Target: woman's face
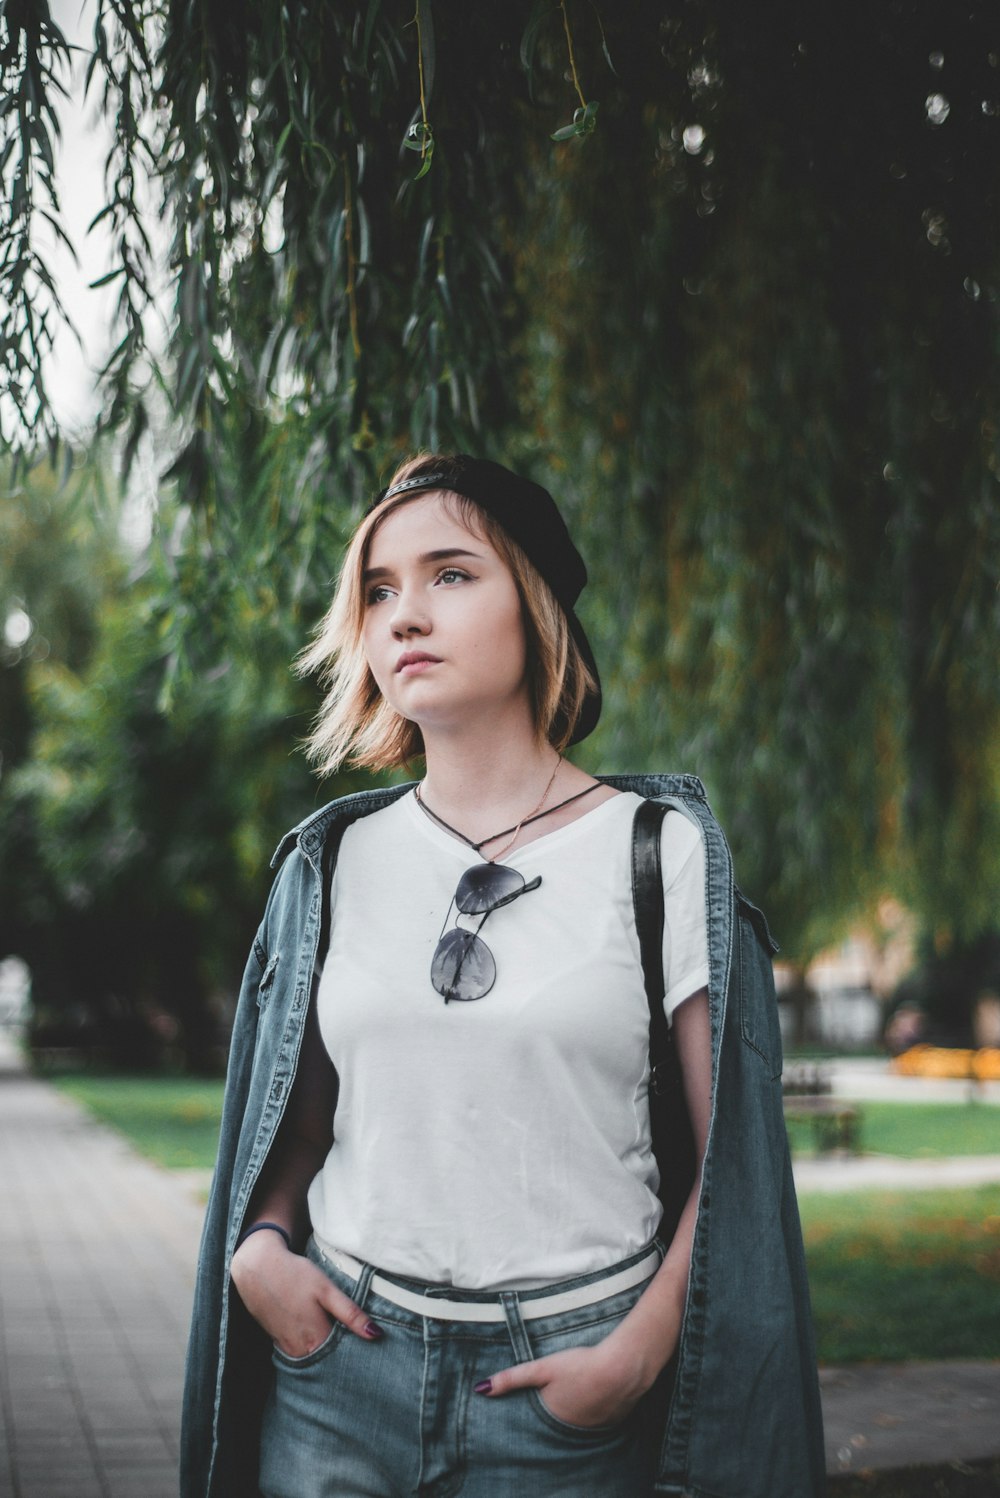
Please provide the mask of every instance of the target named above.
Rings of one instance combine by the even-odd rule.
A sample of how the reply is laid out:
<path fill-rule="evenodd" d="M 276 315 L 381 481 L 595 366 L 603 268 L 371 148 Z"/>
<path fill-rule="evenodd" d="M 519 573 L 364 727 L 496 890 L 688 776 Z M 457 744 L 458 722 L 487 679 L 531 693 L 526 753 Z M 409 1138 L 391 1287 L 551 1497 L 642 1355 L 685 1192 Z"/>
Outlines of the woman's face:
<path fill-rule="evenodd" d="M 365 609 L 363 641 L 368 663 L 379 689 L 395 710 L 424 729 L 448 731 L 485 716 L 496 719 L 530 709 L 526 644 L 520 599 L 512 572 L 488 541 L 468 529 L 452 514 L 438 491 L 415 497 L 389 514 L 373 535 L 363 578 Z"/>

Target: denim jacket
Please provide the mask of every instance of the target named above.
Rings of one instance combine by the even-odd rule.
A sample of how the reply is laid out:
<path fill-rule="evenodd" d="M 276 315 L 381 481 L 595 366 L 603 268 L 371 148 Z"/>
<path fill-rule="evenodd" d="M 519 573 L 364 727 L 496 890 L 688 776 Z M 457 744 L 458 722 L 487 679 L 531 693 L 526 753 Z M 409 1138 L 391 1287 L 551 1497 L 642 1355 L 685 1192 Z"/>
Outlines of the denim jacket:
<path fill-rule="evenodd" d="M 782 1111 L 780 1034 L 771 967 L 774 948 L 764 918 L 735 887 L 729 849 L 696 777 L 689 775 L 606 776 L 618 788 L 662 800 L 698 824 L 705 840 L 713 1071 L 711 1119 L 675 1375 L 665 1408 L 655 1492 L 699 1498 L 819 1498 L 825 1487 L 821 1410 L 801 1235 Z M 229 1265 L 255 1183 L 276 1133 L 296 1072 L 321 926 L 321 860 L 325 841 L 353 820 L 388 805 L 405 787 L 353 794 L 322 808 L 285 836 L 275 853 L 276 878 L 247 964 L 234 1023 L 218 1156 L 202 1238 L 185 1388 L 181 1478 L 181 1498 L 252 1498 L 256 1493 L 260 1418 L 270 1378 L 270 1344 L 229 1283 Z"/>

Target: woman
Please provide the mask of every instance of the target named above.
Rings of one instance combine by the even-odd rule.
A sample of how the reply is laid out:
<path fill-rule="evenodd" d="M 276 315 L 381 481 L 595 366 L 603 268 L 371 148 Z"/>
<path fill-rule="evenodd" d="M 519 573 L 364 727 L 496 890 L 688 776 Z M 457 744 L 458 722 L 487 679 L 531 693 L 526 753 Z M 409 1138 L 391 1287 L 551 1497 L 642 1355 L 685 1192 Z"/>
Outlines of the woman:
<path fill-rule="evenodd" d="M 591 777 L 561 757 L 598 720 L 598 671 L 573 607 L 587 575 L 549 494 L 492 462 L 429 455 L 402 466 L 351 541 L 332 608 L 303 666 L 325 671 L 328 693 L 311 748 L 325 771 L 349 757 L 378 770 L 425 757 L 418 785 L 345 799 L 296 830 L 250 960 L 236 1028 L 217 1174 L 205 1232 L 187 1388 L 184 1492 L 296 1498 L 391 1498 L 408 1493 L 643 1498 L 652 1491 L 802 1498 L 823 1484 L 818 1411 L 801 1253 L 780 1114 L 773 993 L 751 909 L 735 902 L 724 843 L 691 777 L 612 783 Z M 659 1169 L 650 1144 L 650 1011 L 633 901 L 634 820 L 646 789 L 670 802 L 660 833 L 663 988 L 698 1158 L 703 1163 L 668 1241 L 660 1241 Z M 741 988 L 736 1021 L 751 1064 L 749 1092 L 722 1046 L 736 930 Z M 720 1085 L 728 1072 L 739 1100 L 729 1149 Z M 726 1289 L 749 1278 L 764 1298 L 753 1316 Z M 707 1185 L 721 1140 L 723 1203 L 709 1214 Z M 738 1449 L 720 1459 L 710 1410 Z M 748 1265 L 739 1227 L 759 1219 Z M 259 1348 L 271 1342 L 273 1373 L 263 1379 Z"/>

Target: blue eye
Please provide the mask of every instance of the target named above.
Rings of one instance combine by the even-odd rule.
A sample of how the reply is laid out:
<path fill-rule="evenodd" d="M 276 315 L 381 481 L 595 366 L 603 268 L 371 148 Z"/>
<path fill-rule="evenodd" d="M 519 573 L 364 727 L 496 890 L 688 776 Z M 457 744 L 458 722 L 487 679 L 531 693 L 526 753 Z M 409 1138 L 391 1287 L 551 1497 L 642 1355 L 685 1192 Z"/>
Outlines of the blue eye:
<path fill-rule="evenodd" d="M 438 577 L 438 581 L 447 582 L 468 580 L 470 575 L 462 569 L 454 567 L 443 568 Z"/>
<path fill-rule="evenodd" d="M 383 601 L 390 595 L 390 590 L 384 585 L 373 585 L 368 591 L 366 598 L 366 605 L 373 605 Z"/>

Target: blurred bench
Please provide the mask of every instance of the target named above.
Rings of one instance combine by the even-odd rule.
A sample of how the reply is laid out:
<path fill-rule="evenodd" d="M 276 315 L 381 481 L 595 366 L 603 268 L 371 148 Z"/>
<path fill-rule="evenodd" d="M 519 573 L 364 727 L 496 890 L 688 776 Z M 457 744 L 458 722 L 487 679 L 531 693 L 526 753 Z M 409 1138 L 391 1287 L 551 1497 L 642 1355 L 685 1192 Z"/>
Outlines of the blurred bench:
<path fill-rule="evenodd" d="M 854 1103 L 827 1095 L 808 1095 L 790 1094 L 783 1098 L 785 1120 L 798 1119 L 809 1120 L 818 1153 L 829 1153 L 838 1150 L 853 1154 L 860 1154 L 860 1111 Z"/>

